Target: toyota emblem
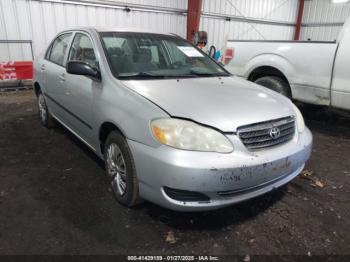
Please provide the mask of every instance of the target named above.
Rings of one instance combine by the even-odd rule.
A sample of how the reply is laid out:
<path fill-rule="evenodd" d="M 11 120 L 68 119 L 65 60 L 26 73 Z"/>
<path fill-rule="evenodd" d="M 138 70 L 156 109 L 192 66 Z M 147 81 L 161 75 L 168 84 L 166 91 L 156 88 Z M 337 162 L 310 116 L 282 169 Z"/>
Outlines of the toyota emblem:
<path fill-rule="evenodd" d="M 276 127 L 272 127 L 274 128 L 271 128 L 269 134 L 272 139 L 276 139 L 280 137 L 280 129 Z"/>

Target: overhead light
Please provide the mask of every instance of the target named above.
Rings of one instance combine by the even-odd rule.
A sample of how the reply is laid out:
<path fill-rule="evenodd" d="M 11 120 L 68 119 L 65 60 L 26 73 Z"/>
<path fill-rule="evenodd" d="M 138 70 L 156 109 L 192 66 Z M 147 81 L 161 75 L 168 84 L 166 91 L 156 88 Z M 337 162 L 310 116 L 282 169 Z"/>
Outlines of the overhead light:
<path fill-rule="evenodd" d="M 332 0 L 332 3 L 337 4 L 342 3 L 346 3 L 350 1 L 348 0 Z"/>

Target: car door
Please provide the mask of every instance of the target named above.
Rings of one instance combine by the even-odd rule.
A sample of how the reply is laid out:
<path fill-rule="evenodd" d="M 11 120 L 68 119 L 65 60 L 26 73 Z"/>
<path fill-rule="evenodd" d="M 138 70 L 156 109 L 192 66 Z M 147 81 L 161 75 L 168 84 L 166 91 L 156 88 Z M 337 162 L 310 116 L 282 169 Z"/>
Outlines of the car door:
<path fill-rule="evenodd" d="M 44 92 L 45 98 L 51 112 L 55 117 L 64 122 L 66 122 L 67 118 L 66 116 L 67 114 L 66 109 L 67 105 L 64 98 L 65 88 L 65 76 L 66 74 L 65 63 L 68 52 L 68 48 L 73 34 L 72 32 L 67 32 L 59 35 L 52 43 L 49 48 L 41 65 L 39 65 L 43 76 L 45 85 Z"/>
<path fill-rule="evenodd" d="M 68 74 L 66 76 L 66 85 L 65 100 L 68 104 L 68 107 L 71 112 L 70 120 L 72 123 L 73 129 L 89 144 L 93 147 L 95 147 L 94 142 L 94 114 L 93 107 L 94 103 L 93 98 L 94 90 L 102 88 L 101 82 L 97 80 L 87 76 Z M 96 53 L 92 39 L 86 32 L 76 32 L 72 42 L 67 61 L 80 61 L 86 63 L 95 68 L 100 68 L 96 57 Z"/>

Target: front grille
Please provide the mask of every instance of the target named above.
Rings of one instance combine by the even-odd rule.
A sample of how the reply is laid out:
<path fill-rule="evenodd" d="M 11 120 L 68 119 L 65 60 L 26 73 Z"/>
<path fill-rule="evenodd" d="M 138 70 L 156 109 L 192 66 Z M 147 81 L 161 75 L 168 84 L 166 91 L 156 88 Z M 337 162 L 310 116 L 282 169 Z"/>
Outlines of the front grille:
<path fill-rule="evenodd" d="M 292 139 L 295 133 L 295 121 L 293 116 L 289 116 L 291 117 L 287 117 L 269 121 L 252 124 L 244 126 L 238 127 L 237 132 L 239 137 L 245 146 L 249 149 L 259 149 L 279 145 L 287 142 Z"/>

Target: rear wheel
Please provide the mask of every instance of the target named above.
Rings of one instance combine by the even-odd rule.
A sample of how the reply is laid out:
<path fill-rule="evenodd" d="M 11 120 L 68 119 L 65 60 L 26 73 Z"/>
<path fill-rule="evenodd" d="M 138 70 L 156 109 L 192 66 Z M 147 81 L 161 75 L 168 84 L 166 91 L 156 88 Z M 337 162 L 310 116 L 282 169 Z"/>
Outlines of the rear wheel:
<path fill-rule="evenodd" d="M 45 98 L 41 91 L 40 92 L 39 90 L 37 99 L 39 116 L 41 121 L 42 125 L 48 128 L 50 128 L 54 126 L 54 121 L 52 117 L 49 112 L 45 99 Z"/>
<path fill-rule="evenodd" d="M 289 98 L 293 98 L 292 97 L 291 91 L 289 85 L 286 81 L 279 77 L 273 76 L 265 76 L 260 78 L 259 78 L 254 81 L 257 84 L 261 85 L 279 93 L 280 93 Z"/>
<path fill-rule="evenodd" d="M 113 130 L 109 135 L 106 141 L 105 146 L 105 150 L 104 154 L 105 158 L 105 164 L 107 176 L 110 182 L 112 191 L 119 202 L 124 205 L 130 207 L 137 205 L 139 202 L 139 192 L 138 181 L 136 175 L 136 171 L 131 152 L 124 137 L 119 133 Z"/>

